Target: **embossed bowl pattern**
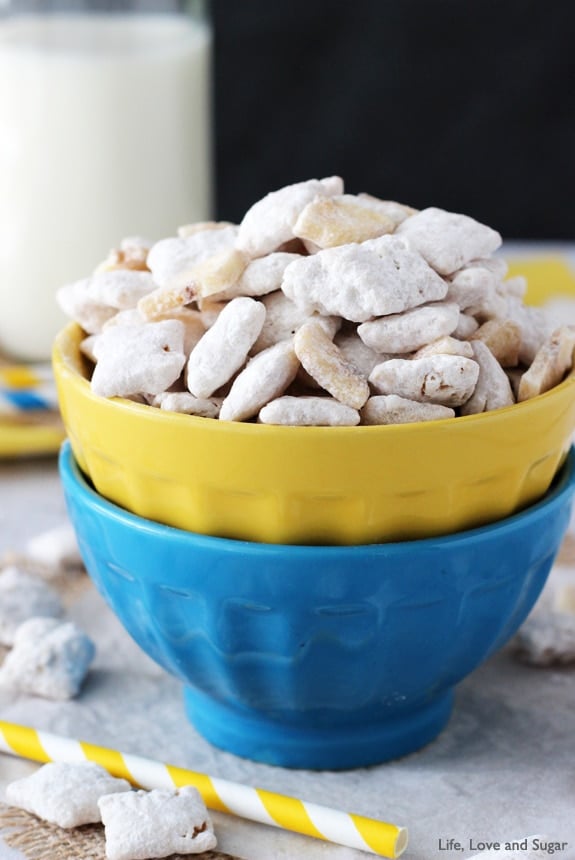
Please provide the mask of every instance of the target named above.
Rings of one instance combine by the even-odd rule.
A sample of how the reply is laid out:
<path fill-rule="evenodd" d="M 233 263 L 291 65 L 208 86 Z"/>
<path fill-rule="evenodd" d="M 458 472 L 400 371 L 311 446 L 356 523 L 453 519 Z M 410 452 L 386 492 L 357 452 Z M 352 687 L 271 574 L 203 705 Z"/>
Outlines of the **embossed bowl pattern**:
<path fill-rule="evenodd" d="M 83 332 L 73 323 L 61 332 L 55 342 L 53 361 L 62 416 L 78 463 L 104 497 L 142 517 L 198 533 L 245 540 L 293 544 L 347 545 L 406 540 L 450 533 L 492 522 L 516 512 L 543 497 L 567 454 L 575 424 L 575 376 L 571 375 L 553 390 L 523 403 L 483 414 L 417 424 L 351 427 L 285 427 L 222 421 L 171 413 L 119 398 L 107 399 L 92 394 L 79 347 Z"/>
<path fill-rule="evenodd" d="M 212 744 L 249 758 L 283 766 L 336 769 L 372 764 L 411 752 L 434 738 L 449 719 L 455 685 L 510 638 L 527 615 L 541 591 L 568 524 L 575 483 L 573 452 L 545 498 L 521 513 L 488 526 L 445 537 L 397 543 L 337 547 L 270 545 L 216 538 L 174 529 L 138 517 L 105 500 L 81 473 L 66 442 L 60 455 L 60 469 L 68 507 L 88 572 L 129 633 L 152 658 L 184 683 L 188 717 Z"/>

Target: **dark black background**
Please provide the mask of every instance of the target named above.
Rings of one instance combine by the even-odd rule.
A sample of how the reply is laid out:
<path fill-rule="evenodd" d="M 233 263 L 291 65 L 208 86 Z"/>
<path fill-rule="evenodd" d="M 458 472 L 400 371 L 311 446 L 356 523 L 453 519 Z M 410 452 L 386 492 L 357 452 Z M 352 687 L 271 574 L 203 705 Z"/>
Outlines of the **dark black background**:
<path fill-rule="evenodd" d="M 575 0 L 338 0 L 213 0 L 212 12 L 215 35 L 215 94 L 217 217 L 238 221 L 250 204 L 269 191 L 295 181 L 337 173 L 344 177 L 349 193 L 364 191 L 420 207 L 433 205 L 470 214 L 499 230 L 507 238 L 575 239 Z"/>

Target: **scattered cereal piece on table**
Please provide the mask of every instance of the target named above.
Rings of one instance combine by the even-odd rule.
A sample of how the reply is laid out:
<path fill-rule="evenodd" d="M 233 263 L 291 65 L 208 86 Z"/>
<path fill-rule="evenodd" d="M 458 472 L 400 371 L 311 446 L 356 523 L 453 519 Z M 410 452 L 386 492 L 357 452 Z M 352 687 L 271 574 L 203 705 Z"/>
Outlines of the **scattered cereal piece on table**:
<path fill-rule="evenodd" d="M 9 566 L 0 573 L 0 644 L 11 645 L 18 629 L 22 623 L 33 617 L 59 618 L 63 612 L 63 606 L 57 591 L 37 577 L 22 571 L 14 566 Z"/>
<path fill-rule="evenodd" d="M 98 803 L 100 797 L 114 793 L 131 791 L 131 785 L 126 780 L 112 777 L 104 768 L 94 762 L 79 762 L 77 763 L 47 763 L 29 776 L 10 783 L 6 789 L 6 800 L 12 805 L 30 812 L 39 818 L 67 829 L 102 821 Z"/>
<path fill-rule="evenodd" d="M 96 650 L 91 640 L 72 622 L 43 617 L 34 617 L 22 623 L 15 632 L 12 647 L 0 668 L 0 685 L 12 690 L 58 700 L 74 698 L 78 694 Z"/>
<path fill-rule="evenodd" d="M 105 829 L 106 851 L 106 860 L 146 860 L 151 857 L 162 858 L 174 854 L 198 854 L 215 848 L 217 844 L 211 821 L 204 803 L 197 789 L 191 786 L 186 786 L 178 790 L 156 789 L 149 791 L 138 791 L 105 795 L 99 799 L 98 804 Z"/>
<path fill-rule="evenodd" d="M 543 609 L 539 609 L 532 613 L 520 628 L 513 642 L 514 650 L 522 661 L 539 666 L 563 665 L 575 663 L 575 615 L 565 612 Z"/>
<path fill-rule="evenodd" d="M 28 558 L 39 564 L 59 571 L 83 568 L 83 562 L 80 553 L 74 529 L 71 523 L 67 522 L 33 536 L 27 543 L 25 547 L 25 553 Z"/>

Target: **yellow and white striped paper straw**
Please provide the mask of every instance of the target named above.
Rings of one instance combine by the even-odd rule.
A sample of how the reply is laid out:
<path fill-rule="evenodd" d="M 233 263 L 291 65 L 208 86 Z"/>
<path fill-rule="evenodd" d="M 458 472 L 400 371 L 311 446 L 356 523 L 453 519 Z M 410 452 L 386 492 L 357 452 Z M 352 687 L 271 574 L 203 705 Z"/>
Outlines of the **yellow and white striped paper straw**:
<path fill-rule="evenodd" d="M 407 829 L 390 823 L 336 810 L 295 798 L 209 776 L 204 774 L 84 742 L 63 737 L 22 725 L 0 721 L 0 751 L 41 762 L 58 762 L 79 763 L 87 760 L 98 763 L 114 776 L 123 777 L 135 786 L 146 789 L 180 787 L 191 784 L 197 788 L 208 808 L 360 850 L 396 860 L 406 848 L 408 839 Z"/>

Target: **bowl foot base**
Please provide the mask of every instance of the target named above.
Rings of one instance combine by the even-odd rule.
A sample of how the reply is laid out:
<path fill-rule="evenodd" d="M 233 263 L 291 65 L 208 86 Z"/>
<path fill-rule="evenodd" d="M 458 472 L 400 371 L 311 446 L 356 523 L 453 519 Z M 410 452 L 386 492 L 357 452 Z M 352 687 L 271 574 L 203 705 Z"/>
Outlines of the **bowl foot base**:
<path fill-rule="evenodd" d="M 340 770 L 372 765 L 391 760 L 415 751 L 432 741 L 442 730 L 448 722 L 453 707 L 453 689 L 443 692 L 414 710 L 404 712 L 391 719 L 331 727 L 320 727 L 295 725 L 267 717 L 265 713 L 252 711 L 217 701 L 194 688 L 186 687 L 184 692 L 187 715 L 198 732 L 213 745 L 242 757 L 273 765 L 292 768 Z"/>

